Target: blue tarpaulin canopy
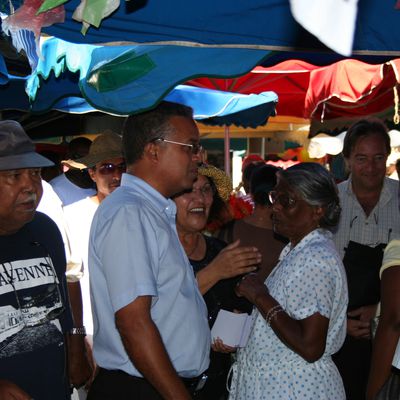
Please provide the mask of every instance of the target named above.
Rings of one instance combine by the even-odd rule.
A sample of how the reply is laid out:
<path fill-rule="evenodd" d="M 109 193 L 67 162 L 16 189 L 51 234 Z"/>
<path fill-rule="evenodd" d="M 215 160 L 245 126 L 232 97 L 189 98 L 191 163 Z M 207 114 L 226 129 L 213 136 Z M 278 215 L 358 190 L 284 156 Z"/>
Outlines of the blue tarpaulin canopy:
<path fill-rule="evenodd" d="M 118 114 L 131 114 L 152 108 L 177 85 L 194 78 L 203 76 L 225 78 L 240 76 L 248 72 L 257 65 L 267 65 L 278 57 L 292 58 L 292 51 L 314 50 L 319 52 L 328 50 L 292 18 L 289 0 L 255 0 L 251 2 L 204 1 L 199 3 L 176 0 L 123 1 L 112 15 L 102 20 L 98 28 L 91 26 L 85 35 L 80 32 L 82 25 L 71 17 L 79 4 L 79 0 L 69 0 L 66 4 L 66 21 L 43 29 L 43 31 L 56 37 L 45 42 L 41 50 L 42 56 L 28 81 L 27 90 L 30 100 L 41 104 L 41 109 L 51 109 L 56 93 L 50 93 L 55 81 L 63 81 L 64 97 L 82 97 L 93 107 L 102 111 Z M 359 2 L 353 54 L 400 54 L 400 31 L 398 22 L 400 11 L 394 8 L 394 2 L 379 2 L 375 0 L 366 0 Z"/>
<path fill-rule="evenodd" d="M 165 100 L 171 101 L 187 105 L 193 108 L 195 119 L 209 125 L 234 125 L 244 127 L 256 127 L 265 124 L 270 116 L 275 114 L 275 107 L 279 97 L 273 92 L 267 92 L 251 95 L 245 95 L 183 85 L 179 85 L 164 96 Z M 81 96 L 69 95 L 68 92 L 72 86 L 71 82 L 54 79 L 46 82 L 41 95 L 49 101 L 45 102 L 38 98 L 29 98 L 25 91 L 25 87 L 29 77 L 18 77 L 10 75 L 3 69 L 3 73 L 0 73 L 0 109 L 14 109 L 23 111 L 40 112 L 48 111 L 49 107 L 54 110 L 71 113 L 86 113 L 99 111 L 93 107 Z"/>
<path fill-rule="evenodd" d="M 90 27 L 85 36 L 81 34 L 81 23 L 72 20 L 72 14 L 79 4 L 80 0 L 69 0 L 66 4 L 66 21 L 43 29 L 42 31 L 57 38 L 48 40 L 42 49 L 42 57 L 26 84 L 31 105 L 38 101 L 44 109 L 51 109 L 58 94 L 51 92 L 55 82 L 63 81 L 64 98 L 81 97 L 92 107 L 109 113 L 122 114 L 132 114 L 152 108 L 177 85 L 194 78 L 203 76 L 223 78 L 230 78 L 245 74 L 257 65 L 273 65 L 280 61 L 294 57 L 316 63 L 314 59 L 306 58 L 324 52 L 330 57 L 335 54 L 324 46 L 313 36 L 304 30 L 292 17 L 289 0 L 254 0 L 250 2 L 204 0 L 198 3 L 182 0 L 161 1 L 156 0 L 123 1 L 114 13 L 103 20 L 98 28 Z M 358 2 L 358 11 L 352 55 L 400 56 L 399 10 L 395 10 L 395 1 L 362 0 Z"/>
<path fill-rule="evenodd" d="M 42 57 L 27 82 L 27 91 L 31 105 L 39 104 L 42 110 L 51 109 L 59 95 L 56 83 L 62 81 L 63 98 L 83 98 L 90 106 L 105 112 L 119 114 L 131 114 L 152 108 L 177 85 L 196 77 L 204 76 L 226 78 L 243 75 L 257 65 L 274 63 L 276 59 L 289 58 L 303 51 L 325 52 L 330 56 L 335 55 L 304 29 L 292 18 L 289 0 L 255 0 L 251 2 L 205 1 L 198 3 L 176 0 L 167 1 L 151 0 L 126 2 L 122 1 L 116 11 L 102 21 L 98 28 L 90 27 L 85 36 L 81 34 L 81 23 L 73 20 L 72 15 L 79 4 L 79 0 L 70 0 L 65 4 L 67 21 L 42 29 L 46 33 L 57 36 L 46 42 L 42 48 Z M 400 31 L 398 21 L 400 11 L 395 9 L 395 1 L 381 2 L 374 0 L 364 0 L 359 2 L 353 50 L 353 55 L 378 54 L 387 56 L 400 54 Z M 21 0 L 11 0 L 12 4 Z"/>
<path fill-rule="evenodd" d="M 242 75 L 247 72 L 265 56 L 265 51 L 249 49 L 187 48 L 179 46 L 145 45 L 110 46 L 75 44 L 52 37 L 44 43 L 41 49 L 42 58 L 38 60 L 38 65 L 28 78 L 26 91 L 32 104 L 32 111 L 42 111 L 52 108 L 55 101 L 63 97 L 82 97 L 93 107 L 101 111 L 119 115 L 126 115 L 144 111 L 153 107 L 177 85 L 193 77 L 200 76 L 216 76 L 220 77 Z"/>
<path fill-rule="evenodd" d="M 292 16 L 289 0 L 254 0 L 250 1 L 206 0 L 199 2 L 183 0 L 172 0 L 122 1 L 118 9 L 109 17 L 102 20 L 99 28 L 90 27 L 85 36 L 81 34 L 81 23 L 73 20 L 72 15 L 79 4 L 80 0 L 70 0 L 65 4 L 66 14 L 66 22 L 43 29 L 45 33 L 76 43 L 93 43 L 122 42 L 143 43 L 158 42 L 190 45 L 195 43 L 205 45 L 232 46 L 282 51 L 305 50 L 318 50 L 325 49 L 320 42 L 299 25 Z M 391 52 L 399 54 L 400 48 L 400 10 L 395 9 L 396 1 L 363 0 L 358 2 L 358 9 L 353 48 L 353 54 L 387 54 Z"/>
<path fill-rule="evenodd" d="M 307 50 L 310 57 L 326 52 L 330 64 L 334 54 L 296 22 L 291 13 L 289 0 L 254 0 L 250 2 L 213 1 L 205 0 L 199 3 L 180 0 L 121 1 L 120 5 L 113 14 L 102 20 L 98 28 L 91 26 L 84 36 L 81 32 L 82 24 L 71 17 L 79 4 L 80 0 L 70 0 L 65 3 L 66 21 L 47 27 L 41 31 L 57 37 L 46 42 L 42 48 L 42 55 L 29 80 L 27 89 L 30 99 L 37 99 L 50 110 L 54 98 L 45 87 L 49 82 L 51 88 L 54 80 L 63 80 L 69 96 L 82 97 L 93 107 L 106 112 L 121 114 L 130 114 L 154 107 L 173 87 L 194 78 L 203 76 L 225 78 L 243 75 L 257 65 L 270 65 L 279 60 L 296 57 L 304 59 L 300 53 Z M 394 1 L 363 0 L 359 2 L 353 50 L 354 55 L 400 55 L 399 11 L 394 8 Z"/>

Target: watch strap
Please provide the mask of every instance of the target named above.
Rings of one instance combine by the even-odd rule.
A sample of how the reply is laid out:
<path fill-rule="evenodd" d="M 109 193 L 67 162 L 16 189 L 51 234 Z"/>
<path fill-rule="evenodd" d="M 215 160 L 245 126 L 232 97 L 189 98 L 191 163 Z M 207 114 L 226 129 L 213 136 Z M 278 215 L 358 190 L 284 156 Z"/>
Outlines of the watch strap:
<path fill-rule="evenodd" d="M 86 335 L 86 331 L 85 327 L 81 326 L 83 327 L 73 327 L 70 331 L 69 333 L 72 335 Z"/>

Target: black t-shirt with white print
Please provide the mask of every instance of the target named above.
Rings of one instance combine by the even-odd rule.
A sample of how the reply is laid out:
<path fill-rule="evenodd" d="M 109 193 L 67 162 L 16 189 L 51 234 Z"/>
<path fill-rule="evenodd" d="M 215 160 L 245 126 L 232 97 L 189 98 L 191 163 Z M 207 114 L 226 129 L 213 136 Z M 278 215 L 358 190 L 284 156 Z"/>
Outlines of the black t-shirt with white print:
<path fill-rule="evenodd" d="M 22 388 L 35 400 L 64 400 L 70 398 L 68 388 L 64 339 L 63 333 L 72 328 L 72 320 L 67 292 L 65 276 L 66 261 L 62 237 L 55 223 L 44 214 L 37 212 L 33 220 L 13 235 L 0 236 L 0 378 L 11 381 Z"/>

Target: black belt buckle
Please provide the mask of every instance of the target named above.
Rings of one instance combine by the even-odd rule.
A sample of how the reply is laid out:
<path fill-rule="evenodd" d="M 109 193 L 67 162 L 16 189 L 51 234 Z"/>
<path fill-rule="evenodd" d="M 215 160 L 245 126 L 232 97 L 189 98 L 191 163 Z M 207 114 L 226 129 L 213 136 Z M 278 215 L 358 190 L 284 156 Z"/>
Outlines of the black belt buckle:
<path fill-rule="evenodd" d="M 205 385 L 208 378 L 208 377 L 204 372 L 198 379 L 197 385 L 194 388 L 194 392 L 199 391 L 203 389 Z"/>
<path fill-rule="evenodd" d="M 193 396 L 198 392 L 203 389 L 205 385 L 208 378 L 208 376 L 204 373 L 198 377 L 194 378 L 181 378 L 184 383 L 186 387 Z"/>

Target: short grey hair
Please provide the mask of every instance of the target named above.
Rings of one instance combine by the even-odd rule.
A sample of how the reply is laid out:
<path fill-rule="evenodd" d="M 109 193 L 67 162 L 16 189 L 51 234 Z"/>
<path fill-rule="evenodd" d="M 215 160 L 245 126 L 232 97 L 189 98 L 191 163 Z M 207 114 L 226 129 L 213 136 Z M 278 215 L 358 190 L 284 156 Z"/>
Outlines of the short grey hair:
<path fill-rule="evenodd" d="M 284 179 L 290 186 L 294 190 L 299 193 L 305 202 L 312 206 L 319 206 L 324 208 L 325 212 L 320 221 L 320 226 L 325 228 L 335 226 L 339 221 L 341 210 L 337 187 L 333 176 L 324 167 L 319 164 L 310 162 L 297 164 L 287 169 L 278 172 L 278 176 Z"/>

